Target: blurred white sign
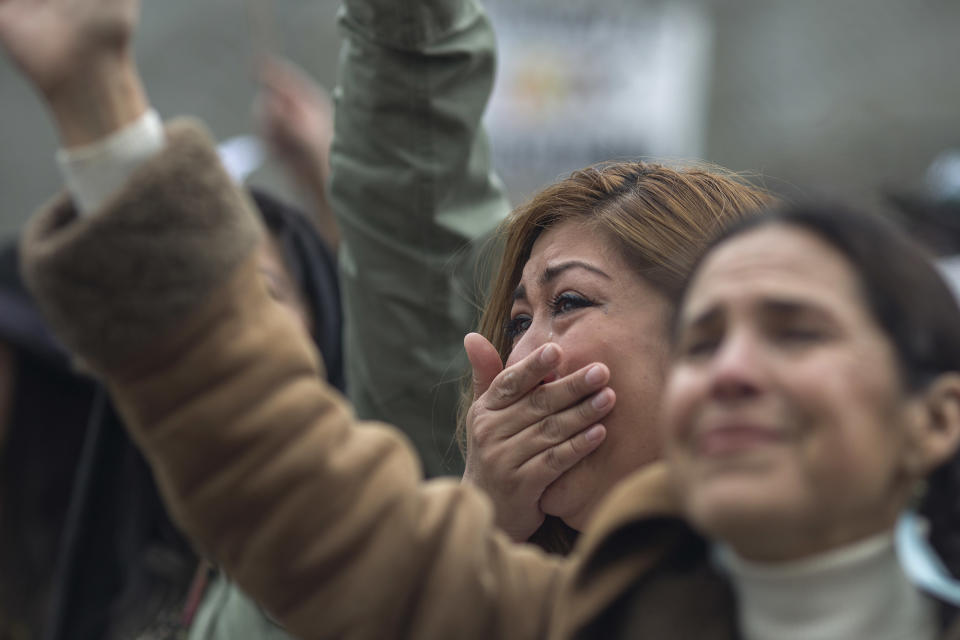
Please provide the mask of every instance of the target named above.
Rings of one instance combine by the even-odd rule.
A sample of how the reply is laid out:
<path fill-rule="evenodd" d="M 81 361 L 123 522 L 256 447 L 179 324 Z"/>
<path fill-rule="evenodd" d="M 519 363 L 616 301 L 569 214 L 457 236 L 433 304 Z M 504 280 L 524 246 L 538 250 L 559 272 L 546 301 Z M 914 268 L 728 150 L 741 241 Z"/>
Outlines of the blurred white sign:
<path fill-rule="evenodd" d="M 934 161 L 928 170 L 926 178 L 932 194 L 939 199 L 960 199 L 960 149 L 950 149 L 940 154 Z"/>
<path fill-rule="evenodd" d="M 605 15 L 603 4 L 584 3 L 578 7 L 544 5 L 537 7 L 511 2 L 488 6 L 497 32 L 500 55 L 497 82 L 487 116 L 497 158 L 520 156 L 533 163 L 567 162 L 577 166 L 556 168 L 564 171 L 594 161 L 619 157 L 655 156 L 675 158 L 701 158 L 704 147 L 713 32 L 710 21 L 701 4 L 675 2 L 626 4 L 612 15 Z"/>
<path fill-rule="evenodd" d="M 263 164 L 266 154 L 262 144 L 256 136 L 248 135 L 243 135 L 228 139 L 218 145 L 218 150 L 221 161 L 229 175 L 239 184 L 243 184 L 247 177 Z"/>
<path fill-rule="evenodd" d="M 953 293 L 960 303 L 960 256 L 949 256 L 951 257 L 941 258 L 936 261 L 936 265 L 953 291 Z"/>

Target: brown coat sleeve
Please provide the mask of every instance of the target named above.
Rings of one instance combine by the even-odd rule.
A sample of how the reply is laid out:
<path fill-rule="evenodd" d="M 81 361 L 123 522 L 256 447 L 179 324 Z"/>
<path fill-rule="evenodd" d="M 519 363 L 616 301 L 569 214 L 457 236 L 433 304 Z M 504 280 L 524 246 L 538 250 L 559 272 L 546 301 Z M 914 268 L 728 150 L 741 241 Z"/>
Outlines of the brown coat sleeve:
<path fill-rule="evenodd" d="M 78 219 L 63 199 L 36 216 L 24 240 L 24 269 L 28 280 L 55 329 L 82 361 L 106 380 L 130 430 L 147 455 L 173 515 L 190 536 L 295 634 L 307 638 L 484 638 L 526 639 L 544 636 L 559 564 L 533 548 L 515 546 L 494 529 L 491 506 L 481 493 L 447 480 L 425 483 L 410 445 L 395 429 L 375 424 L 357 425 L 349 406 L 317 375 L 321 365 L 306 336 L 269 297 L 259 279 L 253 254 L 261 231 L 245 200 L 223 173 L 206 136 L 192 125 L 171 126 L 166 150 L 137 173 L 122 192 L 93 217 Z"/>

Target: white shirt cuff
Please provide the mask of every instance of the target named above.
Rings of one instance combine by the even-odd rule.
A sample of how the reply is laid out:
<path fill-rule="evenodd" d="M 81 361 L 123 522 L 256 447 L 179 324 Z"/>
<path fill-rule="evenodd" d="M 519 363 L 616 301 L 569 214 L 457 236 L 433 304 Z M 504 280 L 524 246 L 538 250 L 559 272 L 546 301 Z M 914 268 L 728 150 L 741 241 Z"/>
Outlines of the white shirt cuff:
<path fill-rule="evenodd" d="M 88 145 L 57 150 L 57 160 L 67 188 L 81 215 L 91 214 L 97 210 L 115 193 L 121 189 L 135 170 L 145 162 L 161 152 L 165 144 L 163 125 L 156 111 L 151 108 L 134 122 L 102 139 Z"/>

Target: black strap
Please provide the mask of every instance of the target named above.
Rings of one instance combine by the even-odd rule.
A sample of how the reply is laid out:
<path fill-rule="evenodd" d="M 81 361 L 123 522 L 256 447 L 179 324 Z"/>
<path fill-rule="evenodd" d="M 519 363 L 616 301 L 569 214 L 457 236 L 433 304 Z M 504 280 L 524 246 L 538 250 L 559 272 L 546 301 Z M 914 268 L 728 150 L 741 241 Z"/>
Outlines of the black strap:
<path fill-rule="evenodd" d="M 107 403 L 107 395 L 103 388 L 97 388 L 88 420 L 87 432 L 76 474 L 76 478 L 59 550 L 54 578 L 47 625 L 42 636 L 44 640 L 66 640 L 69 630 L 64 629 L 78 562 L 80 556 L 86 516 L 92 495 L 93 480 L 102 449 L 101 444 L 104 438 L 104 416 Z"/>

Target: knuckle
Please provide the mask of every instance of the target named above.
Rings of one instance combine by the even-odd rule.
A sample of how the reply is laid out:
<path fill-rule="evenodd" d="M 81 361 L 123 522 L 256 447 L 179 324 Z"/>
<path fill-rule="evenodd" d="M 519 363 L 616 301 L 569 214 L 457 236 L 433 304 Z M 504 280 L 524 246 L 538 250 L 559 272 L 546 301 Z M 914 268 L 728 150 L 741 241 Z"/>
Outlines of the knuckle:
<path fill-rule="evenodd" d="M 538 428 L 541 436 L 549 442 L 554 442 L 561 438 L 562 425 L 557 415 L 549 415 L 538 423 Z"/>
<path fill-rule="evenodd" d="M 474 429 L 471 440 L 479 449 L 484 447 L 490 442 L 490 430 L 480 427 Z"/>
<path fill-rule="evenodd" d="M 539 413 L 544 413 L 550 411 L 550 402 L 547 388 L 544 386 L 539 386 L 530 393 L 529 397 L 529 401 L 532 409 Z"/>
<path fill-rule="evenodd" d="M 592 403 L 592 397 L 584 399 L 577 407 L 577 414 L 584 422 L 593 420 L 597 416 L 597 412 Z"/>
<path fill-rule="evenodd" d="M 466 418 L 466 425 L 469 430 L 473 430 L 477 424 L 481 422 L 485 413 L 485 412 L 479 399 L 473 402 L 470 406 Z"/>
<path fill-rule="evenodd" d="M 491 423 L 485 420 L 478 419 L 473 422 L 468 431 L 472 442 L 479 447 L 485 447 L 491 443 L 496 435 L 496 431 Z"/>
<path fill-rule="evenodd" d="M 576 459 L 580 457 L 584 454 L 584 442 L 580 436 L 571 439 L 568 443 L 567 442 L 572 459 Z"/>
<path fill-rule="evenodd" d="M 508 400 L 516 394 L 519 382 L 517 372 L 513 370 L 509 370 L 504 373 L 496 386 L 498 397 L 502 400 Z"/>
<path fill-rule="evenodd" d="M 576 375 L 571 375 L 566 382 L 565 387 L 567 393 L 572 397 L 578 397 L 588 392 L 589 388 L 583 374 Z"/>
<path fill-rule="evenodd" d="M 476 403 L 470 408 L 465 421 L 465 429 L 468 435 L 472 437 L 479 431 L 482 429 L 482 412 L 478 409 Z"/>
<path fill-rule="evenodd" d="M 564 467 L 563 461 L 558 447 L 552 447 L 546 451 L 544 455 L 544 464 L 550 469 L 554 471 L 562 471 Z"/>

